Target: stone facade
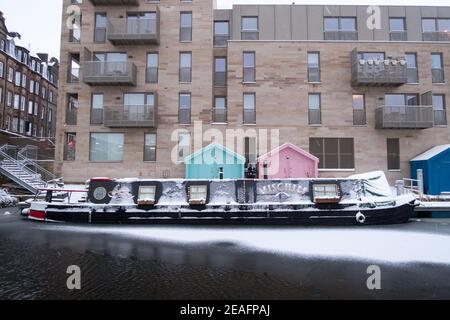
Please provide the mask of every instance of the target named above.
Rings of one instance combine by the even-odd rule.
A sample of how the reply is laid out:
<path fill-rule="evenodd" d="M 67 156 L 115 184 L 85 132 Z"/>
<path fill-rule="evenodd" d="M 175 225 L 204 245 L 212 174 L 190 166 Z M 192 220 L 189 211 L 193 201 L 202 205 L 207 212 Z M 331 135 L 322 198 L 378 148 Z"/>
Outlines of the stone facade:
<path fill-rule="evenodd" d="M 226 129 L 256 129 L 279 130 L 279 144 L 290 142 L 308 151 L 310 137 L 330 138 L 337 137 L 354 139 L 355 169 L 319 171 L 321 177 L 342 177 L 350 174 L 382 169 L 386 172 L 390 181 L 409 176 L 409 159 L 435 145 L 448 143 L 450 131 L 446 125 L 421 130 L 375 129 L 375 108 L 384 104 L 384 95 L 391 93 L 411 93 L 420 95 L 430 91 L 434 94 L 448 94 L 449 83 L 432 84 L 430 54 L 435 51 L 443 54 L 445 75 L 450 75 L 450 67 L 447 62 L 450 52 L 449 42 L 432 42 L 414 41 L 392 42 L 380 36 L 375 41 L 371 39 L 355 41 L 328 41 L 307 38 L 291 40 L 278 32 L 271 38 L 270 25 L 260 23 L 259 28 L 265 39 L 258 41 L 240 41 L 240 18 L 249 15 L 267 15 L 269 8 L 255 10 L 255 6 L 238 6 L 233 10 L 215 10 L 211 0 L 185 2 L 177 0 L 169 0 L 159 3 L 139 1 L 139 6 L 95 6 L 90 0 L 79 4 L 82 14 L 81 43 L 69 43 L 70 32 L 66 25 L 66 9 L 73 1 L 64 0 L 60 73 L 59 109 L 57 123 L 56 172 L 70 182 L 81 182 L 94 176 L 156 178 L 184 178 L 184 165 L 171 162 L 171 155 L 177 144 L 176 130 L 184 130 L 194 135 L 194 122 L 202 122 L 203 132 L 213 129 L 224 133 Z M 400 57 L 409 51 L 417 54 L 419 84 L 405 84 L 397 87 L 351 86 L 351 53 L 354 48 L 363 52 L 385 52 L 386 56 Z M 137 68 L 137 86 L 90 86 L 82 81 L 75 83 L 66 82 L 70 54 L 80 54 L 82 80 L 83 74 L 83 61 L 90 59 L 88 52 L 124 52 Z M 104 93 L 104 106 L 123 106 L 123 93 L 136 93 L 151 92 L 157 94 L 158 128 L 109 128 L 103 125 L 90 125 L 92 93 Z M 104 43 L 94 43 L 95 12 L 106 12 L 108 18 L 120 18 L 131 12 L 158 11 L 160 15 L 160 45 L 114 45 L 108 40 Z M 111 132 L 124 133 L 123 162 L 90 162 L 90 133 Z M 230 21 L 230 40 L 226 49 L 213 47 L 214 20 Z M 388 171 L 386 138 L 400 138 L 400 170 Z M 256 93 L 256 125 L 243 125 L 243 93 Z M 308 93 L 321 93 L 321 125 L 308 125 Z M 247 85 L 242 82 L 244 51 L 254 51 L 256 63 L 256 82 Z M 320 52 L 321 82 L 313 84 L 308 82 L 307 55 L 309 51 Z M 213 96 L 227 96 L 227 124 L 212 124 Z M 179 93 L 191 92 L 191 125 L 180 125 L 178 121 Z M 192 83 L 179 83 L 179 53 L 188 51 L 192 53 Z M 352 94 L 365 94 L 366 125 L 353 125 Z M 158 84 L 145 83 L 147 52 L 159 52 Z M 180 12 L 193 12 L 192 42 L 179 42 Z M 214 57 L 227 57 L 227 87 L 214 87 Z M 144 133 L 157 133 L 156 162 L 144 162 Z M 77 125 L 66 125 L 67 94 L 78 94 Z M 76 133 L 76 159 L 64 160 L 66 133 Z M 301 6 L 281 6 L 276 12 L 289 8 L 290 12 L 302 12 Z M 195 151 L 211 142 L 207 139 L 200 145 L 193 144 L 190 151 Z M 244 137 L 240 137 L 236 151 L 243 154 L 242 143 Z M 320 10 L 313 8 L 314 15 L 324 11 L 322 6 Z M 274 147 L 269 141 L 266 151 Z M 355 11 L 362 12 L 360 7 L 353 7 Z M 421 15 L 416 15 L 418 25 Z M 363 36 L 365 30 L 358 30 Z"/>

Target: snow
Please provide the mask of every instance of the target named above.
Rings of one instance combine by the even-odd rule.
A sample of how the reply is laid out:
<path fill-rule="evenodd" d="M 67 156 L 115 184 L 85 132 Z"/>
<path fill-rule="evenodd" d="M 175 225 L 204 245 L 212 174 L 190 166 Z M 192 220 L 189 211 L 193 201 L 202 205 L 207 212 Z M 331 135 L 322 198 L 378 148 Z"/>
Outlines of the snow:
<path fill-rule="evenodd" d="M 363 189 L 365 196 L 393 197 L 391 186 L 390 186 L 383 171 L 375 171 L 367 173 L 354 175 L 350 176 L 349 179 L 356 179 L 361 181 L 363 185 Z"/>
<path fill-rule="evenodd" d="M 443 145 L 439 145 L 432 148 L 425 152 L 410 160 L 411 161 L 423 161 L 428 160 L 439 154 L 444 151 L 450 148 L 450 144 L 447 144 Z"/>
<path fill-rule="evenodd" d="M 236 244 L 240 250 L 250 249 L 265 252 L 296 257 L 316 257 L 328 259 L 355 259 L 372 262 L 379 261 L 396 264 L 401 263 L 434 263 L 450 265 L 450 235 L 434 233 L 427 233 L 411 230 L 389 230 L 371 227 L 367 228 L 313 228 L 295 227 L 283 228 L 277 227 L 263 228 L 235 227 L 231 228 L 205 227 L 168 227 L 152 226 L 140 227 L 112 226 L 102 227 L 62 226 L 64 227 L 46 225 L 45 227 L 64 232 L 71 232 L 95 234 L 108 234 L 139 239 L 185 245 L 209 245 L 221 242 L 227 242 Z"/>
<path fill-rule="evenodd" d="M 1 207 L 5 207 L 14 206 L 18 201 L 18 200 L 10 195 L 6 190 L 2 189 L 0 189 L 0 205 Z"/>

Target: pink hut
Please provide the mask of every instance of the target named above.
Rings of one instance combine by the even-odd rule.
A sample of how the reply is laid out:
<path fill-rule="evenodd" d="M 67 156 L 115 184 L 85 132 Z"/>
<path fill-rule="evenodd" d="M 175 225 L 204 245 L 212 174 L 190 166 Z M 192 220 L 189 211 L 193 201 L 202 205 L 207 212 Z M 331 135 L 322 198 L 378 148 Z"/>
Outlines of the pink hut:
<path fill-rule="evenodd" d="M 318 178 L 318 171 L 319 159 L 311 154 L 290 143 L 286 143 L 279 147 L 258 158 L 258 165 L 259 179 L 279 179 L 302 178 Z"/>

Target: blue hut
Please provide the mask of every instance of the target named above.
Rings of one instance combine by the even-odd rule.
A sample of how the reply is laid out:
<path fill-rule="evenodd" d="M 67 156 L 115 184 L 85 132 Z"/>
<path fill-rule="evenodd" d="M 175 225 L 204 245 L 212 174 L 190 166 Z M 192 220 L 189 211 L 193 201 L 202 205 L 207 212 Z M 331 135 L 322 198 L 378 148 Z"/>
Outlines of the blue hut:
<path fill-rule="evenodd" d="M 446 145 L 442 145 L 436 146 L 425 152 L 410 160 L 411 176 L 413 179 L 417 179 L 417 170 L 422 168 L 423 174 L 424 194 L 438 195 L 444 192 L 450 192 L 450 144 Z"/>
<path fill-rule="evenodd" d="M 224 179 L 240 179 L 244 178 L 244 170 L 245 158 L 217 143 L 213 143 L 185 158 L 185 173 L 186 179 L 203 179 L 207 180 L 212 179 L 220 179 L 221 177 Z"/>

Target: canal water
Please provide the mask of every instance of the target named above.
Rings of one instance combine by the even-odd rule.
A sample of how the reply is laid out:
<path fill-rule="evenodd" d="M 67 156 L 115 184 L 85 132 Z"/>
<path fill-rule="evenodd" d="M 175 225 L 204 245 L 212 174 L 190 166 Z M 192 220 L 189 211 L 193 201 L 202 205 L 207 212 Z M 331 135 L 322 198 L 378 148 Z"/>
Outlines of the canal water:
<path fill-rule="evenodd" d="M 17 209 L 1 209 L 0 214 L 0 299 L 337 299 L 352 298 L 356 299 L 411 298 L 434 299 L 450 299 L 450 219 L 416 220 L 406 225 L 354 228 L 276 227 L 231 227 L 124 226 L 98 226 L 36 223 L 23 219 Z M 73 264 L 81 268 L 81 290 L 70 291 L 67 287 L 67 268 Z M 369 290 L 367 286 L 367 268 L 372 265 L 379 266 L 381 271 L 381 290 Z"/>

